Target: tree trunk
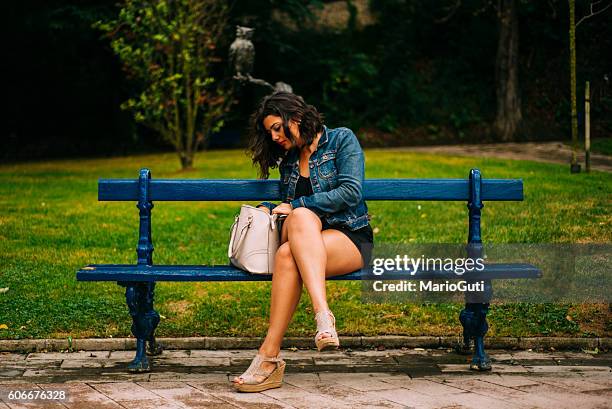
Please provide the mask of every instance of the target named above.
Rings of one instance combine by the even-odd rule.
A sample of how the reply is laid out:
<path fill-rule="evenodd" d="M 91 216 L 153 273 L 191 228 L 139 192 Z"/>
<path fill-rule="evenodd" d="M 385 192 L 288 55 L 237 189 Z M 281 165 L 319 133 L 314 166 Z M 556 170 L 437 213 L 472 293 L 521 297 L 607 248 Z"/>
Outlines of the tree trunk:
<path fill-rule="evenodd" d="M 575 23 L 575 0 L 570 0 L 569 3 L 570 10 L 569 37 L 570 59 L 570 76 L 571 98 L 571 126 L 572 148 L 572 152 L 571 165 L 577 165 L 578 140 L 578 131 L 577 110 L 576 93 L 577 95 L 576 86 L 576 54 L 575 31 L 576 28 Z"/>
<path fill-rule="evenodd" d="M 182 170 L 185 170 L 192 169 L 193 165 L 194 156 L 192 153 L 184 152 L 178 152 L 181 164 Z"/>
<path fill-rule="evenodd" d="M 518 72 L 518 21 L 515 0 L 500 0 L 498 12 L 499 28 L 499 35 L 496 62 L 496 83 L 497 113 L 494 125 L 496 135 L 503 141 L 509 141 L 513 139 L 522 119 L 521 104 L 519 93 Z"/>

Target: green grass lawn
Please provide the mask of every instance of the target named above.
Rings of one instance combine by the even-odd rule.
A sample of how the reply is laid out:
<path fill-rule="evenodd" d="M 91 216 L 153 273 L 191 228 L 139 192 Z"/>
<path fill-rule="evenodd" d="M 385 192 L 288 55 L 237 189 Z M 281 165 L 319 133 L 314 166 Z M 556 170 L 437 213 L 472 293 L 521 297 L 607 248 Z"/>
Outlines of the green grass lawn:
<path fill-rule="evenodd" d="M 593 152 L 606 155 L 612 155 L 612 138 L 599 138 L 591 140 L 591 148 Z"/>
<path fill-rule="evenodd" d="M 0 338 L 87 337 L 129 336 L 131 326 L 122 288 L 113 283 L 77 283 L 74 272 L 88 263 L 135 263 L 138 215 L 134 202 L 97 202 L 97 178 L 136 178 L 140 167 L 150 167 L 154 178 L 255 178 L 256 173 L 242 151 L 216 151 L 199 154 L 194 172 L 179 172 L 174 153 L 109 159 L 73 160 L 0 165 L 0 288 L 9 288 L 0 295 Z M 499 243 L 533 243 L 612 242 L 612 218 L 610 194 L 612 174 L 600 173 L 570 175 L 566 166 L 522 161 L 482 159 L 368 150 L 366 168 L 368 178 L 466 178 L 471 167 L 479 167 L 486 178 L 524 178 L 526 200 L 521 203 L 486 203 L 483 212 L 483 241 Z M 270 283 L 163 283 L 157 285 L 156 306 L 163 317 L 157 333 L 161 336 L 263 336 L 266 330 Z M 159 202 L 153 210 L 154 263 L 167 264 L 225 264 L 228 229 L 240 204 L 235 202 L 183 203 Z M 454 304 L 434 305 L 362 304 L 359 282 L 329 283 L 328 288 L 331 307 L 336 314 L 339 333 L 347 335 L 368 334 L 444 335 L 459 334 L 458 314 L 462 306 Z M 464 202 L 371 202 L 372 226 L 378 229 L 374 239 L 380 243 L 464 243 L 467 235 L 467 210 Z M 491 335 L 553 335 L 596 336 L 611 334 L 609 305 L 494 305 L 490 313 Z M 315 327 L 308 297 L 304 296 L 289 330 L 289 336 L 312 335 Z"/>

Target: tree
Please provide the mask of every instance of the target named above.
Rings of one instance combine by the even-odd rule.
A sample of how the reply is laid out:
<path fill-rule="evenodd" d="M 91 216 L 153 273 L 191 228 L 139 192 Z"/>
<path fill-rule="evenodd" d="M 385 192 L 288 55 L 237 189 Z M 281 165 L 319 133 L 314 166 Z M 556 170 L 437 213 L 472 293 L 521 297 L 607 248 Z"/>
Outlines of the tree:
<path fill-rule="evenodd" d="M 215 67 L 221 60 L 216 54 L 218 42 L 227 23 L 227 8 L 221 0 L 125 0 L 116 20 L 95 23 L 96 27 L 104 31 L 109 38 L 112 49 L 119 57 L 128 76 L 138 84 L 139 94 L 125 101 L 121 107 L 132 112 L 136 121 L 155 130 L 176 149 L 183 169 L 191 168 L 198 148 L 210 132 L 219 130 L 223 123 L 223 114 L 228 111 L 231 100 L 231 89 L 215 76 Z"/>
<path fill-rule="evenodd" d="M 496 62 L 496 88 L 497 112 L 494 127 L 497 135 L 504 141 L 512 140 L 522 119 L 521 106 L 518 78 L 518 48 L 519 36 L 516 0 L 499 0 L 497 12 L 499 24 L 499 32 Z"/>
<path fill-rule="evenodd" d="M 517 0 L 499 0 L 495 6 L 492 1 L 483 3 L 477 1 L 472 12 L 473 16 L 479 15 L 491 6 L 496 13 L 498 28 L 497 48 L 495 62 L 496 116 L 493 125 L 494 132 L 501 141 L 509 141 L 513 139 L 522 121 L 521 101 L 518 75 L 519 67 L 519 32 L 517 6 Z M 441 14 L 440 17 L 435 18 L 434 22 L 438 24 L 447 22 L 454 17 L 463 5 L 461 0 L 449 0 L 448 4 L 438 8 L 437 14 Z"/>

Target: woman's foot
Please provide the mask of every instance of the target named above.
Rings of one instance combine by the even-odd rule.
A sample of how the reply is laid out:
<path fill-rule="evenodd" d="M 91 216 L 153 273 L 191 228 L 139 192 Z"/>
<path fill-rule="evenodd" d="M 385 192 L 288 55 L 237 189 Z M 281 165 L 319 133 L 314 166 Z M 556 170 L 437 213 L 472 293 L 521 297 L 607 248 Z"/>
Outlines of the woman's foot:
<path fill-rule="evenodd" d="M 317 332 L 315 338 L 315 343 L 319 351 L 322 351 L 332 349 L 337 349 L 339 346 L 339 339 L 335 327 L 335 318 L 333 314 L 330 310 L 323 310 L 325 311 L 320 311 L 314 316 L 317 324 Z"/>
<path fill-rule="evenodd" d="M 258 392 L 274 388 L 281 387 L 286 363 L 280 358 L 280 354 L 275 357 L 267 357 L 260 353 L 258 353 L 247 370 L 241 375 L 234 378 L 233 382 L 235 389 L 241 392 Z"/>

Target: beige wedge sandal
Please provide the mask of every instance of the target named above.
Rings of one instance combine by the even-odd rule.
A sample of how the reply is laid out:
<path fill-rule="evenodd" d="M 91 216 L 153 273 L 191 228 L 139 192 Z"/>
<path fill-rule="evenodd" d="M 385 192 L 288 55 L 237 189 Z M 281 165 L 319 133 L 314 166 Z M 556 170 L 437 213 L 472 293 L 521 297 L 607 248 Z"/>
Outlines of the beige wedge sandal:
<path fill-rule="evenodd" d="M 233 382 L 236 390 L 240 392 L 260 392 L 269 389 L 281 387 L 283 379 L 286 363 L 279 356 L 275 357 L 266 357 L 260 354 L 257 354 L 246 371 L 241 375 L 238 378 L 243 380 L 243 383 Z M 272 362 L 276 363 L 276 368 L 270 373 L 264 371 L 261 367 L 262 362 Z M 261 377 L 265 378 L 262 381 Z"/>
<path fill-rule="evenodd" d="M 317 332 L 315 338 L 315 343 L 319 351 L 334 349 L 339 348 L 339 339 L 335 327 L 335 317 L 330 310 L 318 312 L 315 316 L 315 318 L 317 325 Z M 329 336 L 323 338 L 323 334 L 328 334 Z"/>

